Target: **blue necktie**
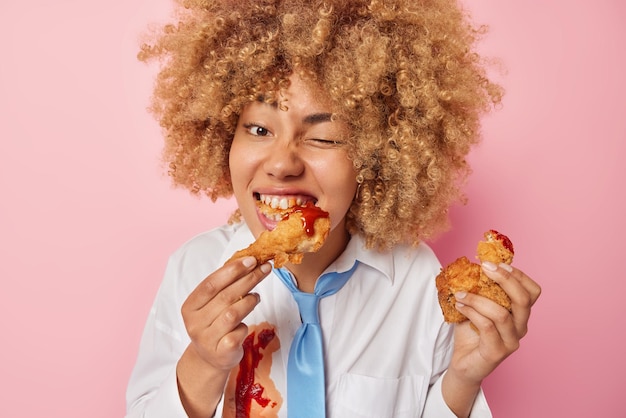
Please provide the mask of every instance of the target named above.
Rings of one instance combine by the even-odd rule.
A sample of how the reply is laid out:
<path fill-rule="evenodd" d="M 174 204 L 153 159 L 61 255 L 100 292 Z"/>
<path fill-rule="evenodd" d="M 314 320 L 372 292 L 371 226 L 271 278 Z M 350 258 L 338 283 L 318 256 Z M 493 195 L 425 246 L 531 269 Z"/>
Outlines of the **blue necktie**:
<path fill-rule="evenodd" d="M 287 371 L 287 405 L 289 418 L 322 418 L 326 417 L 325 400 L 325 381 L 323 347 L 321 327 L 319 321 L 319 300 L 324 297 L 332 295 L 339 291 L 348 280 L 356 269 L 358 262 L 348 271 L 340 273 L 332 272 L 322 275 L 317 281 L 313 294 L 302 292 L 297 288 L 290 272 L 283 268 L 273 270 L 292 293 L 294 298 L 298 305 L 302 321 L 302 324 L 296 332 L 290 348 Z"/>

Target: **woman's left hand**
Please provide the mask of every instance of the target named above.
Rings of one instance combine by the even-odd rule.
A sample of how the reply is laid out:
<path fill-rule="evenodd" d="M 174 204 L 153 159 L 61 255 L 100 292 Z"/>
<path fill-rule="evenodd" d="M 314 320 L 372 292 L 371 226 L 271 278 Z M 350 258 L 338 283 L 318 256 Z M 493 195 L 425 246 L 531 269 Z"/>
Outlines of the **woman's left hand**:
<path fill-rule="evenodd" d="M 527 334 L 531 308 L 540 296 L 541 290 L 540 286 L 523 272 L 507 264 L 496 265 L 488 262 L 481 265 L 484 273 L 501 286 L 511 299 L 511 312 L 492 301 L 474 294 L 457 294 L 457 309 L 470 320 L 456 325 L 454 353 L 448 370 L 468 383 L 479 384 L 506 358 L 519 348 L 521 339 Z M 476 329 L 472 329 L 471 322 Z"/>

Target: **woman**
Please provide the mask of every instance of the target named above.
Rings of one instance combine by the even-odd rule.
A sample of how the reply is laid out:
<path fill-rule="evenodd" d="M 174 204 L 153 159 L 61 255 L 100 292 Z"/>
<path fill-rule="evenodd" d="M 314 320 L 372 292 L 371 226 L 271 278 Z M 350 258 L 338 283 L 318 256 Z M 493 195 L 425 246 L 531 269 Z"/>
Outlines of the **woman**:
<path fill-rule="evenodd" d="M 538 285 L 519 270 L 505 265 L 484 264 L 484 273 L 501 285 L 512 301 L 511 312 L 478 295 L 457 294 L 457 309 L 467 316 L 478 332 L 467 322 L 453 326 L 443 321 L 433 281 L 441 266 L 423 240 L 446 227 L 446 209 L 459 195 L 458 183 L 468 172 L 464 156 L 478 140 L 479 116 L 501 97 L 501 90 L 487 79 L 479 57 L 472 49 L 477 35 L 455 2 L 371 1 L 300 2 L 294 1 L 186 1 L 176 26 L 169 26 L 142 50 L 141 59 L 164 58 L 155 88 L 154 110 L 167 136 L 164 156 L 174 183 L 213 198 L 235 196 L 239 208 L 230 224 L 193 238 L 173 255 L 149 318 L 128 392 L 128 416 L 271 416 L 288 417 L 491 416 L 479 384 L 515 349 L 526 332 L 531 307 L 541 293 Z M 329 213 L 332 232 L 319 252 L 306 254 L 301 264 L 288 264 L 284 271 L 248 258 L 225 261 L 275 224 L 271 207 L 311 202 Z M 308 321 L 296 302 L 302 294 L 318 293 L 322 282 L 336 283 L 340 275 L 347 281 L 318 303 L 322 361 L 310 375 L 321 379 L 322 390 L 302 377 L 290 348 Z"/>

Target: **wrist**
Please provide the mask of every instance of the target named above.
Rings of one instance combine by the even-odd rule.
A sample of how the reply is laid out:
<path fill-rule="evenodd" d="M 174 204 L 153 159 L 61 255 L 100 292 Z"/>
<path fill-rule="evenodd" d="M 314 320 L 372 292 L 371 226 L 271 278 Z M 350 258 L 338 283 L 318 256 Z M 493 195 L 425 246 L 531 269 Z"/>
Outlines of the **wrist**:
<path fill-rule="evenodd" d="M 222 396 L 229 372 L 214 367 L 203 359 L 192 346 L 188 346 L 178 362 L 176 369 L 177 380 L 180 399 L 189 417 L 200 417 L 213 416 L 217 406 Z"/>
<path fill-rule="evenodd" d="M 473 377 L 466 371 L 455 368 L 452 363 L 448 368 L 444 377 L 444 381 L 448 381 L 456 386 L 461 387 L 465 387 L 473 389 L 479 389 L 482 384 L 482 379 Z"/>
<path fill-rule="evenodd" d="M 443 377 L 441 389 L 443 398 L 450 409 L 457 417 L 468 417 L 472 409 L 475 400 L 481 388 L 481 381 L 477 381 L 472 379 L 468 379 L 462 374 L 452 369 L 448 369 Z"/>

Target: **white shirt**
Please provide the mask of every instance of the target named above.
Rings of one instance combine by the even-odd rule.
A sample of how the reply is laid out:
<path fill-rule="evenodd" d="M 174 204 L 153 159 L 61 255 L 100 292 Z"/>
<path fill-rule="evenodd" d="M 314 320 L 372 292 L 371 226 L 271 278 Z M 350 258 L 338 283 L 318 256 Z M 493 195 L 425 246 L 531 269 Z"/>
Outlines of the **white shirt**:
<path fill-rule="evenodd" d="M 382 253 L 365 249 L 361 237 L 354 236 L 341 256 L 326 271 L 345 271 L 352 267 L 356 258 L 360 263 L 352 277 L 337 294 L 322 299 L 320 303 L 320 321 L 323 334 L 327 389 L 327 418 L 408 417 L 454 417 L 442 398 L 441 379 L 451 358 L 453 347 L 453 328 L 444 322 L 438 303 L 434 278 L 440 270 L 440 263 L 427 245 L 421 243 L 417 248 L 399 247 L 390 252 Z M 149 315 L 140 346 L 138 358 L 127 389 L 127 417 L 170 418 L 186 416 L 179 398 L 175 370 L 177 362 L 190 341 L 185 329 L 180 312 L 182 304 L 197 284 L 224 263 L 236 251 L 248 245 L 255 239 L 244 223 L 232 226 L 224 226 L 197 236 L 185 244 L 171 256 L 161 286 Z M 261 302 L 244 321 L 249 325 L 267 322 L 274 325 L 282 348 L 273 353 L 270 376 L 279 392 L 285 397 L 287 359 L 292 338 L 300 324 L 298 308 L 290 292 L 277 276 L 272 273 L 253 290 L 260 294 Z M 492 417 L 481 390 L 475 402 L 471 418 Z M 278 413 L 279 418 L 287 418 L 287 403 L 285 399 Z M 221 402 L 217 409 L 217 416 L 223 411 Z"/>

